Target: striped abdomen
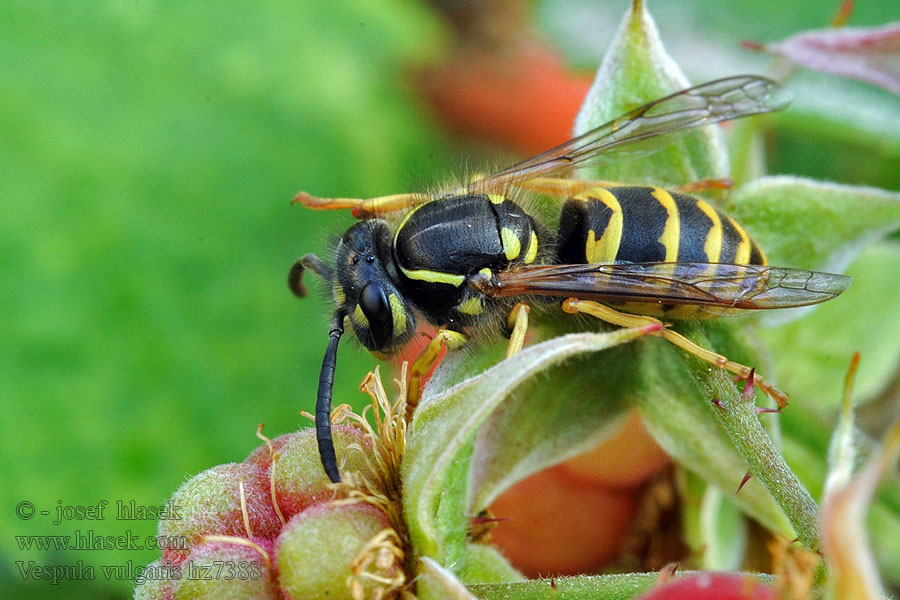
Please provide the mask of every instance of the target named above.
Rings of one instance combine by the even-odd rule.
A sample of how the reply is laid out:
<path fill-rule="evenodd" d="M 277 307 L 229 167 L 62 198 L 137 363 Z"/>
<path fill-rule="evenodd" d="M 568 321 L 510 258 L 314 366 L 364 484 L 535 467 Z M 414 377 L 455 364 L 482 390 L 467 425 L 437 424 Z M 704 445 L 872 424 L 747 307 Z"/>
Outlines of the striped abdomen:
<path fill-rule="evenodd" d="M 615 187 L 593 189 L 568 200 L 562 210 L 558 232 L 557 261 L 562 264 L 629 262 L 699 262 L 745 264 L 767 264 L 764 255 L 739 224 L 703 200 L 653 187 Z"/>

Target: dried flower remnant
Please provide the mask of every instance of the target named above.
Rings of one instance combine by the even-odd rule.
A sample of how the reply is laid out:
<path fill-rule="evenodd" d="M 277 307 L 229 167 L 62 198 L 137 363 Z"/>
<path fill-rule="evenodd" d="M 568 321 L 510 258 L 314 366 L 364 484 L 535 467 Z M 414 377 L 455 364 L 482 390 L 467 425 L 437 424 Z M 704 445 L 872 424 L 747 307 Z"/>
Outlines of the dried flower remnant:
<path fill-rule="evenodd" d="M 802 32 L 776 43 L 764 44 L 757 42 L 744 42 L 745 47 L 754 50 L 767 52 L 786 59 L 797 65 L 825 73 L 866 82 L 900 95 L 900 22 L 893 22 L 878 27 L 856 28 L 832 28 Z"/>
<path fill-rule="evenodd" d="M 830 469 L 825 488 L 825 495 L 820 516 L 822 531 L 823 552 L 829 564 L 827 587 L 832 596 L 844 600 L 875 600 L 886 596 L 867 534 L 865 518 L 879 484 L 890 470 L 896 470 L 897 459 L 900 454 L 900 421 L 893 422 L 880 448 L 858 472 L 854 473 L 856 458 L 855 440 L 856 434 L 853 421 L 852 396 L 853 383 L 859 362 L 859 355 L 855 354 L 851 362 L 845 381 L 841 418 L 833 437 L 829 454 Z"/>

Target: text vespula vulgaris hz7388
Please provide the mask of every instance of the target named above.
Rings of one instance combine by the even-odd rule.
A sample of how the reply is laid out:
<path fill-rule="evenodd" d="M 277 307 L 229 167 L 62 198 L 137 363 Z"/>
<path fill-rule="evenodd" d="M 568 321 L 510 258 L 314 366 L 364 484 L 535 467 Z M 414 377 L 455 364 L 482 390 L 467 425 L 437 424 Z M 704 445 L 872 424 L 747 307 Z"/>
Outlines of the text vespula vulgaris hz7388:
<path fill-rule="evenodd" d="M 563 308 L 570 312 L 582 310 L 619 326 L 639 326 L 657 317 L 669 320 L 704 318 L 748 311 L 805 306 L 833 299 L 850 285 L 847 276 L 768 265 L 763 251 L 736 221 L 702 198 L 661 188 L 566 178 L 572 168 L 590 164 L 609 151 L 669 133 L 781 109 L 787 104 L 787 94 L 773 80 L 755 76 L 735 76 L 702 84 L 650 102 L 580 136 L 511 167 L 471 178 L 466 184 L 436 194 L 406 193 L 369 199 L 319 198 L 300 192 L 295 200 L 318 210 L 350 208 L 359 221 L 349 228 L 335 247 L 333 268 L 310 253 L 296 262 L 289 273 L 289 286 L 299 296 L 306 295 L 300 276 L 307 268 L 322 277 L 330 288 L 336 305 L 320 373 L 315 415 L 319 450 L 326 475 L 335 483 L 341 478 L 329 427 L 338 343 L 347 324 L 366 348 L 376 353 L 391 353 L 409 341 L 421 319 L 439 328 L 441 337 L 455 347 L 486 322 L 496 322 L 508 313 L 515 324 L 510 351 L 521 344 L 526 313 L 517 299 L 564 298 Z M 658 334 L 707 361 L 746 378 L 751 369 L 698 346 L 672 330 L 663 327 Z M 554 230 L 512 198 L 522 193 L 555 198 L 559 207 Z M 783 405 L 787 398 L 757 374 L 753 382 Z"/>

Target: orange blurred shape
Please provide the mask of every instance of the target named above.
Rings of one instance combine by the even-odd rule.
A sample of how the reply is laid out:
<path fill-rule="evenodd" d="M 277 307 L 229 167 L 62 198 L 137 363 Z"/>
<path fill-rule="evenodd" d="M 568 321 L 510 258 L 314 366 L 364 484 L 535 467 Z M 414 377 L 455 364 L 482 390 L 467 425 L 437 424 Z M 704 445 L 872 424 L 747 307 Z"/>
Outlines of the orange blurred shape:
<path fill-rule="evenodd" d="M 754 575 L 742 573 L 714 572 L 703 572 L 680 577 L 660 584 L 638 598 L 638 600 L 776 600 L 776 594 L 774 589 Z"/>
<path fill-rule="evenodd" d="M 435 111 L 458 133 L 498 141 L 529 154 L 535 154 L 570 139 L 575 117 L 591 85 L 591 78 L 569 72 L 559 56 L 550 49 L 533 43 L 522 43 L 502 53 L 459 52 L 449 60 L 419 73 L 417 84 Z"/>
<path fill-rule="evenodd" d="M 657 473 L 670 462 L 670 458 L 656 443 L 644 426 L 639 414 L 635 411 L 631 411 L 618 432 L 593 450 L 569 460 L 559 466 L 562 471 L 572 477 L 583 481 L 613 488 L 632 488 L 638 486 Z"/>
<path fill-rule="evenodd" d="M 499 520 L 498 524 L 491 532 L 492 542 L 525 576 L 573 575 L 598 571 L 617 554 L 634 516 L 636 503 L 635 492 L 628 490 L 616 490 L 591 485 L 570 476 L 559 466 L 536 474 L 510 488 L 493 503 L 490 509 Z"/>

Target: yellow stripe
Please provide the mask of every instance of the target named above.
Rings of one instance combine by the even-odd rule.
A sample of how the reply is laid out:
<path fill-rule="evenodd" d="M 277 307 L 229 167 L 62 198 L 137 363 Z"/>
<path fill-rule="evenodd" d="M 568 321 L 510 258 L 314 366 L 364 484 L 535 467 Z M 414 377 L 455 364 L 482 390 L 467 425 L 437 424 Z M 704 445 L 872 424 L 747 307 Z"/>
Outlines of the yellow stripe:
<path fill-rule="evenodd" d="M 694 305 L 679 305 L 663 312 L 662 316 L 674 319 L 693 319 L 702 318 L 705 316 L 701 312 L 701 307 Z"/>
<path fill-rule="evenodd" d="M 742 227 L 735 221 L 729 217 L 729 221 L 738 233 L 741 239 L 736 250 L 734 261 L 735 264 L 746 264 L 749 262 L 751 251 L 750 241 L 748 236 Z"/>
<path fill-rule="evenodd" d="M 501 204 L 507 200 L 504 196 L 496 194 L 488 194 L 487 197 L 491 203 L 497 205 Z"/>
<path fill-rule="evenodd" d="M 456 310 L 460 313 L 470 315 L 477 315 L 483 313 L 484 308 L 481 296 L 473 296 L 456 307 Z"/>
<path fill-rule="evenodd" d="M 397 295 L 393 293 L 389 295 L 389 302 L 391 307 L 393 322 L 394 335 L 397 336 L 404 334 L 406 331 L 406 311 Z"/>
<path fill-rule="evenodd" d="M 716 263 L 720 262 L 722 245 L 723 231 L 720 217 L 717 211 L 705 201 L 697 199 L 697 207 L 710 218 L 712 225 L 707 234 L 704 246 L 704 251 L 707 257 L 708 262 L 712 263 Z"/>
<path fill-rule="evenodd" d="M 451 274 L 428 270 L 408 270 L 401 267 L 403 274 L 410 279 L 424 281 L 431 283 L 439 283 L 451 285 L 455 287 L 459 287 L 464 283 L 465 279 L 464 275 Z"/>
<path fill-rule="evenodd" d="M 414 213 L 426 204 L 422 204 L 412 209 L 406 213 L 400 222 L 396 229 L 394 233 L 394 244 L 396 247 L 397 240 L 399 233 L 403 228 Z"/>
<path fill-rule="evenodd" d="M 355 326 L 363 328 L 369 328 L 369 322 L 362 309 L 360 305 L 357 304 L 351 316 L 351 319 Z"/>
<path fill-rule="evenodd" d="M 524 264 L 531 264 L 535 259 L 537 255 L 538 247 L 538 240 L 535 232 L 532 230 L 528 248 L 525 256 L 523 260 Z"/>
<path fill-rule="evenodd" d="M 595 188 L 576 198 L 577 200 L 595 199 L 605 204 L 612 212 L 609 221 L 600 238 L 596 240 L 596 234 L 593 230 L 589 231 L 585 249 L 586 258 L 588 263 L 607 263 L 614 262 L 620 245 L 623 229 L 623 216 L 621 206 L 617 198 L 608 190 L 601 188 Z"/>
<path fill-rule="evenodd" d="M 515 233 L 510 229 L 503 227 L 501 230 L 501 240 L 506 259 L 511 261 L 518 257 L 521 251 L 521 243 Z"/>
<path fill-rule="evenodd" d="M 673 197 L 667 191 L 655 186 L 651 195 L 666 209 L 668 216 L 662 233 L 658 240 L 665 248 L 666 252 L 664 262 L 676 262 L 678 257 L 678 253 L 680 242 L 680 220 L 676 203 Z"/>
<path fill-rule="evenodd" d="M 346 297 L 344 292 L 341 286 L 336 281 L 333 286 L 333 296 L 337 305 L 342 306 L 346 301 Z"/>
<path fill-rule="evenodd" d="M 593 229 L 589 229 L 586 241 L 585 239 L 585 248 L 586 262 L 590 263 L 605 262 L 612 262 L 605 259 L 605 253 L 599 248 L 600 244 L 596 239 L 596 235 Z"/>
<path fill-rule="evenodd" d="M 688 305 L 668 306 L 661 302 L 616 302 L 609 305 L 621 312 L 632 314 L 683 319 L 694 318 L 698 311 L 696 306 Z"/>

